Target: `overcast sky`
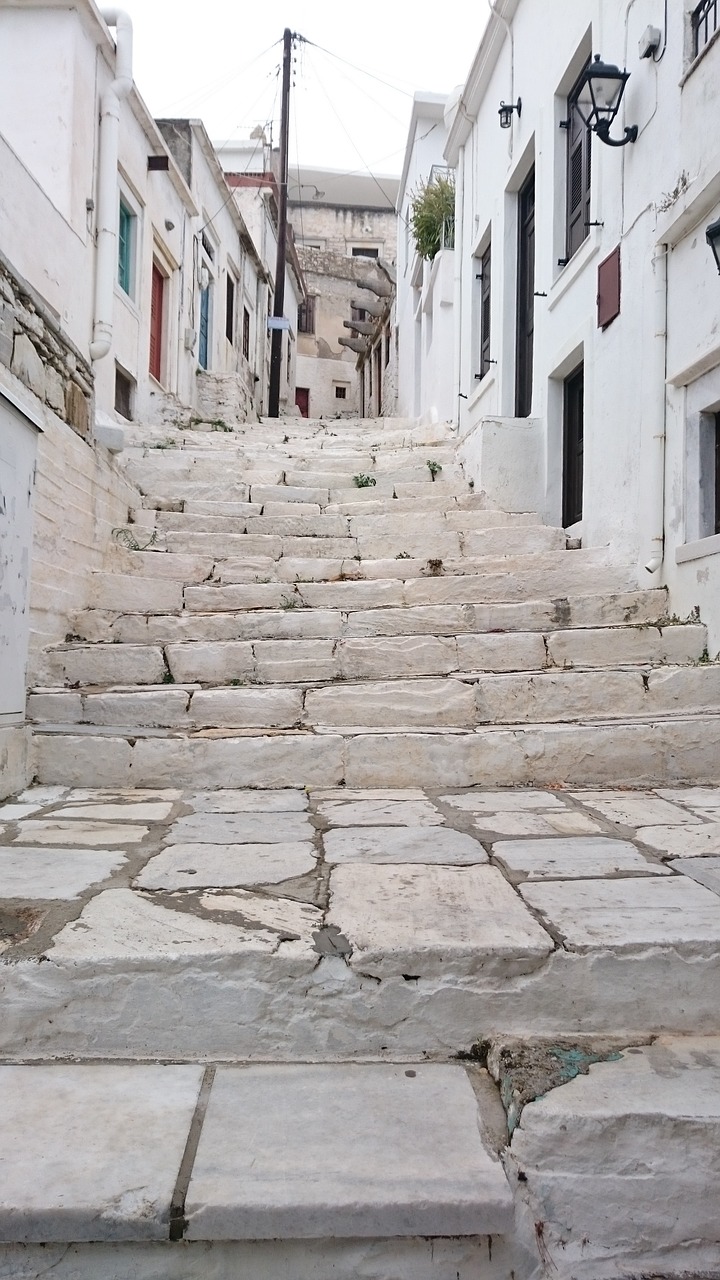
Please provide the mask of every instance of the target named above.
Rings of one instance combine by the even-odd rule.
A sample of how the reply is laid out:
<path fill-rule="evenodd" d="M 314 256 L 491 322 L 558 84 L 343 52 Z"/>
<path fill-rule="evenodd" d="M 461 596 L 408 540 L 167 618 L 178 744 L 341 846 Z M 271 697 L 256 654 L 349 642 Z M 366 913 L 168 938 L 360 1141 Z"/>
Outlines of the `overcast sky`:
<path fill-rule="evenodd" d="M 285 4 L 254 0 L 122 0 L 135 25 L 135 82 L 154 115 L 200 116 L 216 143 L 248 136 L 253 127 L 273 123 L 273 138 L 277 142 L 279 115 L 279 75 L 283 30 L 287 26 L 312 42 L 298 46 L 293 103 L 290 162 L 397 175 L 402 166 L 413 91 L 447 92 L 465 79 L 487 19 L 487 0 L 414 1 L 386 0 L 371 5 L 323 0 L 286 0 Z"/>

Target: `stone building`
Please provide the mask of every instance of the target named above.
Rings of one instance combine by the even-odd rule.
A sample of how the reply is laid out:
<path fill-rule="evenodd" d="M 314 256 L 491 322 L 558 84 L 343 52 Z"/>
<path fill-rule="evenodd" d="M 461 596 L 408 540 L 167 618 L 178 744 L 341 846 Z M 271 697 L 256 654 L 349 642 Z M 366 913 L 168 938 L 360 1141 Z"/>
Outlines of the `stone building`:
<path fill-rule="evenodd" d="M 290 172 L 288 204 L 309 295 L 298 316 L 298 344 L 297 399 L 303 415 L 315 417 L 352 417 L 363 410 L 362 383 L 356 364 L 367 343 L 360 339 L 369 335 L 366 326 L 376 327 L 365 304 L 369 296 L 359 288 L 364 279 L 388 278 L 370 267 L 369 259 L 394 265 L 396 254 L 396 224 L 394 210 L 398 179 L 299 167 Z M 356 347 L 344 345 L 342 338 Z"/>

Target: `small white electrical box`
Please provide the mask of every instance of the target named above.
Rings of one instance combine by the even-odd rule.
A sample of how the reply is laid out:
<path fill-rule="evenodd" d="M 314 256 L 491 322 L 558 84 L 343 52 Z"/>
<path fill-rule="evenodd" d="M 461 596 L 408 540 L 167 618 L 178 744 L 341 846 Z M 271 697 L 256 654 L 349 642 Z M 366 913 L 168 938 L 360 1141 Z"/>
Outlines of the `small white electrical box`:
<path fill-rule="evenodd" d="M 662 34 L 659 28 L 649 25 L 645 30 L 640 39 L 638 48 L 640 59 L 650 58 L 656 51 L 659 48 Z"/>

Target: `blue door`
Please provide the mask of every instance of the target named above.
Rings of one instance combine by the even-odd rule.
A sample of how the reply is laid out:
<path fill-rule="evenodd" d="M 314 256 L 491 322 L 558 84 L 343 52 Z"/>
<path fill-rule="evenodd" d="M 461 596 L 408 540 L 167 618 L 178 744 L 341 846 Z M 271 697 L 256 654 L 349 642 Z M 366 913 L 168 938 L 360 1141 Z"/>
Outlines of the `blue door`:
<path fill-rule="evenodd" d="M 199 364 L 204 369 L 208 368 L 209 329 L 210 295 L 210 289 L 208 288 L 201 290 L 200 297 L 199 354 Z"/>

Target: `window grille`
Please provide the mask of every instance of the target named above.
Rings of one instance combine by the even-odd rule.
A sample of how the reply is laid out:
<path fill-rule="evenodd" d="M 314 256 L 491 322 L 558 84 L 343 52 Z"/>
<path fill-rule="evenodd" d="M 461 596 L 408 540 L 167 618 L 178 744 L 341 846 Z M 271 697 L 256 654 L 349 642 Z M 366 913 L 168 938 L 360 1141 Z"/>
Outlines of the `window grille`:
<path fill-rule="evenodd" d="M 718 30 L 720 23 L 720 0 L 703 0 L 697 6 L 692 14 L 693 48 L 693 56 L 697 57 Z"/>
<path fill-rule="evenodd" d="M 484 377 L 490 369 L 491 313 L 491 247 L 488 246 L 482 256 L 480 273 L 481 277 L 480 322 L 480 380 Z"/>

